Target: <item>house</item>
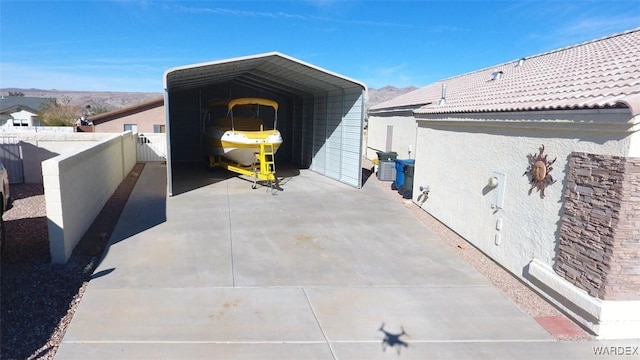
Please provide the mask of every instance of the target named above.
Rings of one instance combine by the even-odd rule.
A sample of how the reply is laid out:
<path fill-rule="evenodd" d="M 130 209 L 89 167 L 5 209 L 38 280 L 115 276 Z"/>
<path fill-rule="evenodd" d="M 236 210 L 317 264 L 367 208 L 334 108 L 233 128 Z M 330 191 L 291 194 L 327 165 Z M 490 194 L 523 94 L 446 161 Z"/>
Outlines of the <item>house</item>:
<path fill-rule="evenodd" d="M 531 286 L 600 338 L 639 338 L 640 331 L 640 28 L 623 33 L 502 64 L 440 81 L 372 107 L 369 112 L 369 158 L 374 158 L 374 149 L 398 151 L 400 157 L 414 156 L 405 150 L 415 149 L 415 165 L 413 202 L 463 237 L 498 263 Z"/>
<path fill-rule="evenodd" d="M 93 124 L 95 132 L 103 132 L 118 133 L 130 130 L 134 132 L 147 133 L 165 133 L 166 115 L 164 103 L 164 98 L 159 98 L 154 100 L 131 106 L 92 116 L 89 119 Z"/>
<path fill-rule="evenodd" d="M 41 126 L 40 120 L 38 119 L 38 115 L 42 106 L 51 100 L 47 98 L 16 96 L 2 96 L 0 99 L 0 128 L 5 128 L 33 126 Z"/>

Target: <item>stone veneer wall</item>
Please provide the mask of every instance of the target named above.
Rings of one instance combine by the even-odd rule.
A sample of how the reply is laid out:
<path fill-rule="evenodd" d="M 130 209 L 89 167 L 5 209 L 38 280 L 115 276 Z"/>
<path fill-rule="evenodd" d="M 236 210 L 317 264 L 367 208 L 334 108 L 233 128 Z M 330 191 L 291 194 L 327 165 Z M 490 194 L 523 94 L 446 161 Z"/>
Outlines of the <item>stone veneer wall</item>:
<path fill-rule="evenodd" d="M 615 237 L 614 254 L 611 265 L 611 272 L 605 285 L 605 300 L 640 300 L 640 158 L 627 158 L 624 164 L 625 172 L 622 193 L 620 215 L 617 226 L 614 230 Z"/>
<path fill-rule="evenodd" d="M 583 153 L 572 153 L 569 159 L 569 167 L 567 187 L 565 195 L 565 210 L 561 221 L 559 242 L 554 270 L 561 276 L 578 287 L 585 290 L 592 296 L 605 300 L 640 300 L 640 158 L 631 158 Z"/>

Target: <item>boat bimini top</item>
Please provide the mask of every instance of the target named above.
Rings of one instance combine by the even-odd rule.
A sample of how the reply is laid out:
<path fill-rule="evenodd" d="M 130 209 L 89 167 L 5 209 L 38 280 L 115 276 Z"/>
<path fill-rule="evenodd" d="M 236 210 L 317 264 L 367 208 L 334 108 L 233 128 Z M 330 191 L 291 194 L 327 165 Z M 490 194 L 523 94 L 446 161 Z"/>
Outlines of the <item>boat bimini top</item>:
<path fill-rule="evenodd" d="M 235 106 L 248 105 L 259 105 L 272 107 L 274 109 L 275 113 L 273 128 L 276 129 L 277 125 L 277 119 L 278 103 L 272 100 L 261 98 L 238 98 L 229 101 L 227 107 L 227 116 L 229 116 L 231 120 L 232 128 L 234 128 L 233 115 L 233 111 L 232 111 Z"/>

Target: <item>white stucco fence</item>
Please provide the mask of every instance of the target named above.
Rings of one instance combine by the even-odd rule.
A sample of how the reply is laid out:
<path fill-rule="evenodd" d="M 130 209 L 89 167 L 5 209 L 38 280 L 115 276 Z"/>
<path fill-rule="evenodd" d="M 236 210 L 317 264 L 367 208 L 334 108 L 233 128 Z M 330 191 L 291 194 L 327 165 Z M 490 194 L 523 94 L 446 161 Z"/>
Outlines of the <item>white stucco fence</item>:
<path fill-rule="evenodd" d="M 75 246 L 80 240 L 107 201 L 111 196 L 136 163 L 136 135 L 129 132 L 111 135 L 105 139 L 91 144 L 84 148 L 52 158 L 42 162 L 42 170 L 46 204 L 51 257 L 52 263 L 65 263 L 70 257 Z"/>
<path fill-rule="evenodd" d="M 73 126 L 14 126 L 7 125 L 0 127 L 0 132 L 7 133 L 74 133 L 75 131 Z"/>
<path fill-rule="evenodd" d="M 37 132 L 6 133 L 21 143 L 21 147 L 23 163 L 24 179 L 24 183 L 42 183 L 42 162 L 59 155 L 69 154 L 89 146 L 112 136 L 114 134 L 102 133 L 78 133 L 63 131 L 39 131 Z"/>

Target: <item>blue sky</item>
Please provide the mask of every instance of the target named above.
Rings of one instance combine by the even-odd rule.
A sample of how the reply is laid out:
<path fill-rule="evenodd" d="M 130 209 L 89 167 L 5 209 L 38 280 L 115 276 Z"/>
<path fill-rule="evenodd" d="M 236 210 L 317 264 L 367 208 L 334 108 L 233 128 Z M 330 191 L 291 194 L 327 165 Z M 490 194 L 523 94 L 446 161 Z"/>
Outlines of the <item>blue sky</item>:
<path fill-rule="evenodd" d="M 1 0 L 0 5 L 0 88 L 10 87 L 94 91 L 130 91 L 161 92 L 163 72 L 172 67 L 276 51 L 365 83 L 373 89 L 388 85 L 421 87 L 441 79 L 640 27 L 640 0 L 587 1 L 583 0 L 548 1 L 354 1 L 334 0 L 264 1 L 155 1 L 151 0 L 73 1 L 43 1 Z"/>

